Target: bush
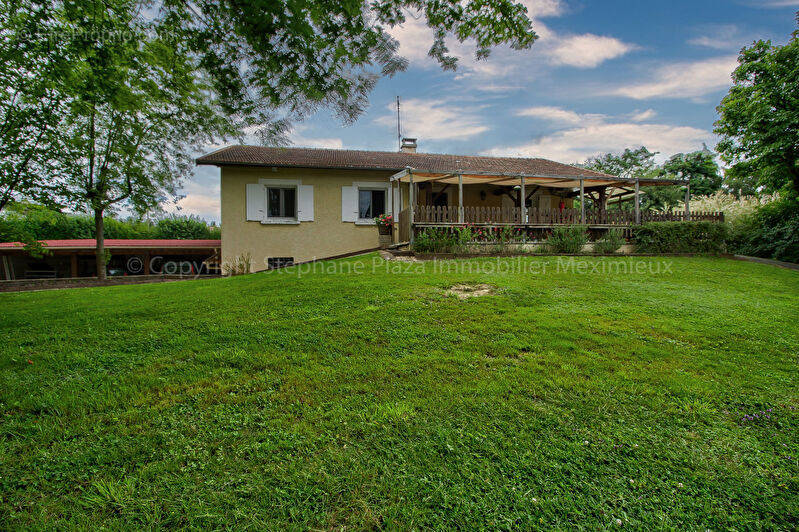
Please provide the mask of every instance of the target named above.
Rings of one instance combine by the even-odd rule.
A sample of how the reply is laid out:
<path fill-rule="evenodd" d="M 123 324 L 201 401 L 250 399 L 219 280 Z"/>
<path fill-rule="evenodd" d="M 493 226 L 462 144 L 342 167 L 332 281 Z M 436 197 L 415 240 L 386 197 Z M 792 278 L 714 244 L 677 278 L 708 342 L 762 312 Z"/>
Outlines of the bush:
<path fill-rule="evenodd" d="M 413 251 L 425 253 L 450 253 L 459 251 L 461 247 L 459 235 L 460 231 L 454 231 L 444 228 L 438 228 L 434 227 L 421 230 L 416 236 L 414 240 Z"/>
<path fill-rule="evenodd" d="M 756 196 L 736 196 L 719 190 L 715 193 L 707 196 L 692 196 L 690 199 L 690 209 L 697 212 L 702 211 L 723 212 L 727 222 L 733 222 L 740 218 L 753 213 L 763 206 L 779 200 L 781 194 L 767 194 Z M 679 203 L 676 208 L 677 211 L 684 211 L 684 203 Z"/>
<path fill-rule="evenodd" d="M 743 217 L 731 224 L 731 234 L 729 240 L 729 249 L 734 253 L 791 262 L 799 263 L 799 197 L 787 197 L 778 201 L 765 205 L 750 215 Z"/>
<path fill-rule="evenodd" d="M 636 251 L 642 253 L 723 253 L 726 249 L 726 244 L 729 233 L 728 224 L 716 222 L 698 222 L 650 222 L 634 228 L 633 232 Z"/>
<path fill-rule="evenodd" d="M 545 241 L 544 247 L 548 252 L 559 253 L 578 253 L 582 251 L 583 247 L 588 241 L 588 234 L 584 226 L 569 226 L 565 227 L 556 227 Z"/>
<path fill-rule="evenodd" d="M 598 253 L 607 254 L 612 254 L 617 252 L 625 243 L 625 239 L 620 229 L 609 229 L 602 238 L 594 242 L 594 251 Z"/>
<path fill-rule="evenodd" d="M 93 216 L 59 212 L 35 204 L 16 204 L 0 215 L 0 242 L 57 239 L 89 239 L 95 237 L 95 225 Z M 155 222 L 132 219 L 122 220 L 112 217 L 104 217 L 104 237 L 111 239 L 220 239 L 220 229 L 215 226 L 209 226 L 200 218 L 193 216 L 177 216 L 173 215 Z"/>

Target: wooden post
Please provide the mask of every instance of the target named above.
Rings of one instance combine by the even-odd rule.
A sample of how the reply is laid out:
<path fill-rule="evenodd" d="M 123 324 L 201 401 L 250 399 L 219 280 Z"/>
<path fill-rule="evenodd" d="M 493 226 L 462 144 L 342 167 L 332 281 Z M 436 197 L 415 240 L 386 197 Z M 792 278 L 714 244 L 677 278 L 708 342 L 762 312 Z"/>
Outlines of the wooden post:
<path fill-rule="evenodd" d="M 412 171 L 408 169 L 409 181 L 409 223 L 410 225 L 409 242 L 412 248 L 414 241 L 414 211 L 416 204 L 416 196 L 414 188 L 413 177 Z"/>
<path fill-rule="evenodd" d="M 463 190 L 462 174 L 458 173 L 458 222 L 462 224 L 464 221 Z"/>
<path fill-rule="evenodd" d="M 526 223 L 526 188 L 525 177 L 522 175 L 520 178 L 520 209 L 521 217 L 520 221 L 522 224 Z"/>
<path fill-rule="evenodd" d="M 143 265 L 143 269 L 142 274 L 145 275 L 150 275 L 151 273 L 150 269 L 151 261 L 151 256 L 149 251 L 145 252 L 144 256 Z M 221 262 L 221 255 L 219 258 L 220 264 Z"/>
<path fill-rule="evenodd" d="M 690 184 L 689 181 L 686 185 L 685 198 L 685 219 L 686 221 L 690 221 Z"/>
<path fill-rule="evenodd" d="M 635 185 L 635 192 L 634 196 L 635 206 L 635 223 L 640 225 L 641 221 L 640 205 L 639 184 L 639 180 L 640 179 L 636 178 Z"/>
<path fill-rule="evenodd" d="M 394 244 L 398 242 L 398 236 L 397 213 L 397 196 L 400 194 L 394 195 L 394 181 L 390 181 L 390 188 L 389 192 L 392 206 L 392 236 L 391 240 Z M 397 190 L 399 191 L 399 187 Z"/>
<path fill-rule="evenodd" d="M 71 277 L 73 278 L 77 278 L 78 276 L 78 257 L 77 253 L 72 253 L 71 256 Z"/>
<path fill-rule="evenodd" d="M 585 205 L 584 184 L 584 179 L 581 178 L 579 181 L 580 183 L 580 189 L 581 211 L 581 224 L 585 225 L 586 221 Z"/>
<path fill-rule="evenodd" d="M 8 257 L 6 254 L 2 255 L 2 260 L 5 280 L 12 280 L 11 270 L 10 267 Z"/>

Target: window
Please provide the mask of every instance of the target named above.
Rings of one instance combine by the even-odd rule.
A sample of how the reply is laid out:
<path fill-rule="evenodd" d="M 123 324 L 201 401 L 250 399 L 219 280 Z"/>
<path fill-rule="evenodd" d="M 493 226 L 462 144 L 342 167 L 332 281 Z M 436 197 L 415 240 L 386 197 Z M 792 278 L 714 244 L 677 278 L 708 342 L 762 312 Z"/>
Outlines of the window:
<path fill-rule="evenodd" d="M 296 218 L 297 214 L 297 189 L 293 187 L 289 188 L 285 188 L 267 187 L 267 205 L 268 209 L 267 214 L 268 218 Z"/>
<path fill-rule="evenodd" d="M 294 264 L 293 257 L 268 257 L 267 263 L 268 269 L 275 269 L 290 266 Z"/>
<path fill-rule="evenodd" d="M 386 213 L 386 189 L 377 190 L 359 189 L 358 193 L 358 208 L 359 218 L 364 219 L 370 219 Z"/>

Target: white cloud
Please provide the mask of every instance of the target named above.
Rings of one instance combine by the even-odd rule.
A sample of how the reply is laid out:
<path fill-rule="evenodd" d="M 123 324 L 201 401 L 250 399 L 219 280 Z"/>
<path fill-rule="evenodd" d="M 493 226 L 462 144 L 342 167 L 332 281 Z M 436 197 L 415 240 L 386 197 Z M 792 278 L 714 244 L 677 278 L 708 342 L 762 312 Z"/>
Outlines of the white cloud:
<path fill-rule="evenodd" d="M 565 5 L 559 0 L 522 0 L 521 3 L 527 7 L 528 13 L 531 17 L 550 17 L 562 15 L 565 11 Z"/>
<path fill-rule="evenodd" d="M 561 16 L 565 11 L 565 5 L 559 0 L 527 0 L 522 2 L 527 8 L 533 23 L 533 29 L 539 37 L 530 50 L 512 50 L 506 46 L 498 46 L 487 60 L 476 60 L 474 56 L 475 46 L 469 41 L 462 43 L 453 38 L 446 39 L 451 56 L 458 58 L 458 72 L 455 79 L 462 80 L 472 77 L 484 80 L 489 78 L 493 81 L 518 75 L 520 70 L 527 72 L 536 64 L 564 65 L 580 68 L 593 68 L 608 60 L 619 57 L 639 47 L 609 36 L 600 36 L 589 33 L 577 35 L 568 34 L 558 35 L 542 22 L 539 18 Z M 389 29 L 389 33 L 400 42 L 399 53 L 408 59 L 412 66 L 431 69 L 439 67 L 436 61 L 427 55 L 433 41 L 432 31 L 426 25 L 424 15 L 406 10 L 406 21 L 401 25 Z"/>
<path fill-rule="evenodd" d="M 622 41 L 613 37 L 595 35 L 589 34 L 567 36 L 558 38 L 549 54 L 551 62 L 556 65 L 566 65 L 581 68 L 594 68 L 605 61 L 619 57 L 635 49 L 636 46 Z"/>
<path fill-rule="evenodd" d="M 477 135 L 489 129 L 477 114 L 480 107 L 466 108 L 461 105 L 454 105 L 435 100 L 410 99 L 401 102 L 402 134 L 426 140 L 463 139 Z M 387 106 L 388 113 L 376 119 L 377 123 L 388 126 L 396 126 L 396 108 L 393 103 Z"/>
<path fill-rule="evenodd" d="M 786 7 L 799 6 L 799 0 L 757 0 L 757 2 L 749 4 L 755 7 L 760 7 L 773 8 Z"/>
<path fill-rule="evenodd" d="M 737 63 L 737 56 L 723 56 L 695 62 L 675 63 L 663 66 L 656 70 L 650 80 L 643 82 L 626 85 L 609 90 L 607 94 L 626 97 L 640 100 L 654 98 L 682 98 L 695 99 L 712 92 L 728 87 L 731 83 L 730 75 Z"/>
<path fill-rule="evenodd" d="M 754 40 L 754 36 L 741 30 L 736 24 L 712 24 L 702 26 L 697 29 L 697 34 L 694 38 L 687 40 L 688 44 L 720 50 L 729 50 L 733 49 L 737 50 Z"/>
<path fill-rule="evenodd" d="M 643 122 L 655 117 L 657 113 L 652 109 L 648 109 L 643 111 L 637 111 L 631 115 L 630 119 L 635 122 Z"/>
<path fill-rule="evenodd" d="M 664 158 L 675 153 L 695 150 L 700 148 L 703 142 L 710 143 L 714 137 L 709 131 L 687 126 L 675 126 L 664 124 L 645 124 L 625 121 L 613 122 L 603 115 L 591 114 L 581 114 L 571 111 L 553 107 L 540 107 L 522 110 L 519 114 L 523 116 L 533 116 L 557 120 L 567 125 L 565 129 L 521 144 L 496 147 L 488 151 L 488 155 L 511 156 L 542 157 L 565 162 L 578 162 L 597 154 L 622 151 L 626 148 L 635 148 L 643 145 L 651 150 L 661 152 L 659 157 Z M 649 110 L 636 114 L 654 116 L 654 111 Z"/>
<path fill-rule="evenodd" d="M 516 113 L 518 116 L 538 118 L 556 123 L 575 124 L 596 123 L 604 120 L 604 115 L 596 114 L 580 114 L 576 112 L 558 107 L 548 106 L 537 106 L 524 109 Z"/>

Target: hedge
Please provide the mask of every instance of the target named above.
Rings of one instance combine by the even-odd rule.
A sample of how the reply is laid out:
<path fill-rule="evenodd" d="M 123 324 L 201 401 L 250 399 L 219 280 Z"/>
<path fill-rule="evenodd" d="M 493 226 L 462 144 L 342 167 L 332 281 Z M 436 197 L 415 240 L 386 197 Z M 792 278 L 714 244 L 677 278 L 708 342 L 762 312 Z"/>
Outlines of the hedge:
<path fill-rule="evenodd" d="M 702 253 L 715 254 L 725 252 L 729 231 L 728 225 L 724 223 L 699 221 L 695 222 L 650 222 L 633 228 L 633 236 L 636 252 L 643 253 Z"/>
<path fill-rule="evenodd" d="M 10 209 L 0 215 L 0 241 L 63 239 L 89 239 L 95 237 L 94 217 L 82 214 L 63 213 L 36 206 L 28 205 Z M 104 218 L 104 234 L 106 238 L 129 239 L 220 239 L 220 227 L 210 225 L 195 216 L 169 216 L 154 222 L 131 219 L 125 220 L 109 217 Z"/>

